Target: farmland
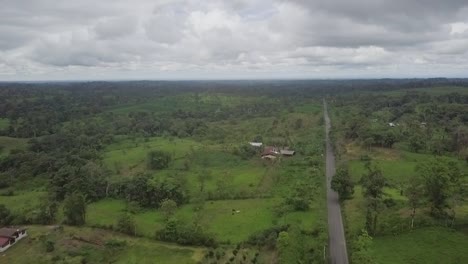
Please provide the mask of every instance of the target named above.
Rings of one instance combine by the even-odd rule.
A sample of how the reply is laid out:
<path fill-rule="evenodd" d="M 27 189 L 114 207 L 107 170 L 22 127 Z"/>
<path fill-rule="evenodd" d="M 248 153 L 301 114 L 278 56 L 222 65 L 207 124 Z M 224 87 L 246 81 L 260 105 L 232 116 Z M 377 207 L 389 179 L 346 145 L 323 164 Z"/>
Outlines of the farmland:
<path fill-rule="evenodd" d="M 321 259 L 326 241 L 323 165 L 323 125 L 320 99 L 311 97 L 293 101 L 289 97 L 255 96 L 206 91 L 186 91 L 174 92 L 167 90 L 147 97 L 128 97 L 128 101 L 104 107 L 97 114 L 88 114 L 56 124 L 53 128 L 58 130 L 50 136 L 50 129 L 30 131 L 28 126 L 14 128 L 10 135 L 0 138 L 4 143 L 3 187 L 0 201 L 10 213 L 9 222 L 13 224 L 66 224 L 65 230 L 88 233 L 94 228 L 106 236 L 112 232 L 133 236 L 124 239 L 133 246 L 118 255 L 119 261 L 143 263 L 154 256 L 149 255 L 142 259 L 144 247 L 152 247 L 151 241 L 176 243 L 182 246 L 195 246 L 202 259 L 192 259 L 193 249 L 182 248 L 172 256 L 173 247 L 161 252 L 161 263 L 190 263 L 194 260 L 204 263 L 215 257 L 218 261 L 241 258 L 260 263 L 269 263 L 280 256 L 274 245 L 280 232 L 293 234 L 287 261 Z M 262 159 L 262 151 L 267 146 L 286 147 L 295 151 L 294 156 L 276 156 L 274 160 Z M 58 248 L 57 254 L 49 254 L 43 259 L 62 257 L 72 262 L 62 239 L 52 236 Z M 71 216 L 68 210 L 70 200 L 79 201 L 82 196 L 85 202 L 84 215 Z M 99 247 L 83 249 L 91 261 L 110 258 L 106 250 L 100 253 Z M 32 238 L 45 231 L 39 227 L 31 227 Z M 254 141 L 264 143 L 260 149 L 248 144 Z M 26 173 L 18 175 L 17 165 Z M 110 100 L 113 96 L 107 95 L 101 100 Z M 239 257 L 232 250 L 244 252 Z M 22 160 L 22 163 L 8 163 L 14 160 Z M 26 255 L 22 263 L 29 261 Z"/>

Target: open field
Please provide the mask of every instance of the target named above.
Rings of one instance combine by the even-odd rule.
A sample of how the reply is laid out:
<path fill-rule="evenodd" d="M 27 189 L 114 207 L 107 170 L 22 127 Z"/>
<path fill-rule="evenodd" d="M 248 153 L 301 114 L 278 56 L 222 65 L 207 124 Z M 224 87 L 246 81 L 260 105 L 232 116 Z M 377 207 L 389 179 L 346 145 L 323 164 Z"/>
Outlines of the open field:
<path fill-rule="evenodd" d="M 454 264 L 465 263 L 467 259 L 468 236 L 450 229 L 440 228 L 424 228 L 396 236 L 389 236 L 377 237 L 373 239 L 373 244 L 371 250 L 373 256 L 378 263 L 385 264 L 440 264 L 438 263 Z"/>
<path fill-rule="evenodd" d="M 41 201 L 46 198 L 47 193 L 44 191 L 15 191 L 13 195 L 9 196 L 4 195 L 0 196 L 0 203 L 6 206 L 10 210 L 15 213 L 21 213 L 30 212 L 37 208 Z M 9 190 L 4 189 L 3 192 L 7 192 Z"/>
<path fill-rule="evenodd" d="M 231 200 L 207 201 L 202 209 L 195 212 L 193 205 L 185 205 L 179 208 L 174 215 L 175 219 L 191 222 L 194 217 L 200 217 L 200 224 L 206 231 L 215 235 L 219 241 L 226 243 L 237 243 L 245 241 L 253 234 L 266 229 L 272 227 L 277 223 L 283 225 L 289 224 L 297 226 L 304 230 L 312 230 L 316 228 L 322 216 L 323 208 L 315 206 L 309 212 L 291 212 L 279 217 L 274 215 L 274 207 L 279 204 L 279 200 L 271 199 L 243 199 L 241 200 Z M 119 200 L 103 200 L 96 203 L 93 203 L 88 206 L 88 211 L 87 224 L 91 226 L 115 226 L 116 220 L 121 215 L 126 212 L 126 202 Z M 135 220 L 137 233 L 142 236 L 153 238 L 155 231 L 164 227 L 164 217 L 162 213 L 157 210 L 146 210 L 132 214 Z M 232 214 L 233 209 L 240 212 Z"/>
<path fill-rule="evenodd" d="M 161 243 L 156 241 L 143 238 L 134 238 L 112 232 L 97 229 L 85 228 L 78 228 L 65 226 L 62 232 L 61 230 L 54 231 L 51 227 L 45 226 L 30 226 L 28 229 L 28 236 L 20 241 L 7 251 L 1 254 L 0 263 L 16 264 L 43 263 L 59 262 L 68 263 L 132 263 L 136 264 L 143 263 L 179 263 L 186 264 L 195 263 L 203 258 L 203 249 L 191 247 L 183 247 L 172 244 Z M 50 241 L 54 246 L 53 252 L 46 252 L 46 241 Z M 119 247 L 117 243 L 124 243 Z"/>

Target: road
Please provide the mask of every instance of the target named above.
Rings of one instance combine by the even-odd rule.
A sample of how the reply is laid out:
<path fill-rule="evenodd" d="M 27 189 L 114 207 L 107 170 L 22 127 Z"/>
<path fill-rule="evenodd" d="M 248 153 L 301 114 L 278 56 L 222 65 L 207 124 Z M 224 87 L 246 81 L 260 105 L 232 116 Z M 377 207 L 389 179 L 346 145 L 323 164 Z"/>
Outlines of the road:
<path fill-rule="evenodd" d="M 335 158 L 329 138 L 330 127 L 331 127 L 326 100 L 323 101 L 324 107 L 324 114 L 326 138 L 326 170 L 327 192 L 328 221 L 329 239 L 329 249 L 330 263 L 335 264 L 348 264 L 348 258 L 345 238 L 340 205 L 337 193 L 331 189 L 331 180 L 336 171 L 335 164 Z"/>

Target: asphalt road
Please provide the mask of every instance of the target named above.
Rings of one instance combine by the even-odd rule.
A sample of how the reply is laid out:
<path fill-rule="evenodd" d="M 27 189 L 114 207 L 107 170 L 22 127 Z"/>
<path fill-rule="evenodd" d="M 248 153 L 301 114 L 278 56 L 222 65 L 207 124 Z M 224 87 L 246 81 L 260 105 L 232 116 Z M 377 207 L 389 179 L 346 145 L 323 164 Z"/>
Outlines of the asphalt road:
<path fill-rule="evenodd" d="M 330 122 L 326 101 L 324 99 L 324 113 L 326 137 L 326 170 L 327 192 L 328 221 L 329 239 L 329 249 L 330 263 L 335 264 L 348 264 L 348 258 L 345 238 L 340 205 L 337 193 L 331 189 L 331 180 L 336 171 L 335 164 L 335 158 L 332 147 L 329 140 Z"/>

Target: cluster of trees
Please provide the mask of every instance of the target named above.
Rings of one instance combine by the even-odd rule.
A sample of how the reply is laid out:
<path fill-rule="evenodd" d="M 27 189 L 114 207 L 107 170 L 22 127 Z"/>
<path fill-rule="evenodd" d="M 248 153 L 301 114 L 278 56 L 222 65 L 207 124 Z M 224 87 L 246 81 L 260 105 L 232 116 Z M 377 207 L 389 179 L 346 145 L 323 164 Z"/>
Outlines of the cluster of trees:
<path fill-rule="evenodd" d="M 440 155 L 446 153 L 455 153 L 466 160 L 468 151 L 468 129 L 466 125 L 468 121 L 468 95 L 456 93 L 437 95 L 421 92 L 408 92 L 401 96 L 388 96 L 380 94 L 365 94 L 357 96 L 339 96 L 334 99 L 335 106 L 341 108 L 339 119 L 340 120 L 335 129 L 343 134 L 344 139 L 360 142 L 366 149 L 374 146 L 391 148 L 397 142 L 403 143 L 410 151 L 430 153 Z M 394 127 L 389 126 L 389 123 L 395 123 Z"/>
<path fill-rule="evenodd" d="M 175 218 L 171 218 L 166 221 L 165 227 L 162 229 L 157 231 L 155 235 L 157 239 L 170 242 L 175 242 L 184 245 L 198 245 L 202 246 L 213 247 L 217 245 L 217 243 L 213 235 L 205 232 L 202 227 L 194 223 L 189 223 L 182 221 L 178 220 Z"/>
<path fill-rule="evenodd" d="M 408 204 L 412 210 L 411 217 L 411 227 L 413 227 L 417 209 L 426 207 L 430 207 L 430 213 L 434 218 L 444 220 L 445 224 L 453 225 L 456 217 L 455 209 L 468 197 L 465 178 L 468 176 L 462 173 L 457 163 L 445 159 L 440 158 L 428 161 L 419 164 L 417 170 L 418 174 L 413 175 L 410 179 L 405 193 L 408 198 Z"/>
<path fill-rule="evenodd" d="M 130 179 L 109 184 L 109 196 L 125 199 L 130 202 L 135 202 L 139 204 L 139 206 L 147 208 L 159 208 L 162 202 L 169 199 L 180 205 L 186 203 L 188 198 L 184 186 L 176 179 L 155 180 L 151 175 L 145 174 L 139 174 Z"/>

